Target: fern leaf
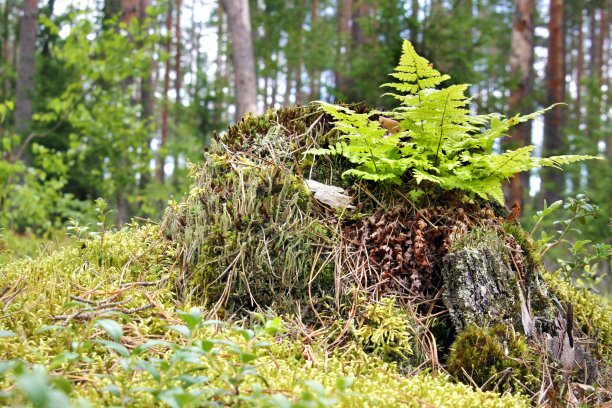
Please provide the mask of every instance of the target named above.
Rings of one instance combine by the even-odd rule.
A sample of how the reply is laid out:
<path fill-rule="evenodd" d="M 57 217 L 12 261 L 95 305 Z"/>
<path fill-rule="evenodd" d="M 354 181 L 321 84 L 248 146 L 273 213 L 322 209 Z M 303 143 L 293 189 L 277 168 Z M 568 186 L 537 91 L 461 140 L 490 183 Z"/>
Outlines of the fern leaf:
<path fill-rule="evenodd" d="M 418 55 L 412 45 L 408 40 L 404 40 L 402 47 L 402 55 L 400 59 L 399 65 L 395 68 L 395 72 L 390 75 L 402 82 L 386 83 L 381 86 L 394 88 L 400 92 L 414 94 L 421 90 L 433 88 L 446 80 L 450 79 L 450 75 L 441 75 L 439 71 L 435 70 L 428 60 Z"/>
<path fill-rule="evenodd" d="M 557 169 L 561 165 L 579 161 L 592 159 L 603 160 L 603 157 L 586 155 L 566 155 L 562 156 L 553 156 L 546 158 L 540 159 L 540 165 L 543 166 L 557 167 Z"/>

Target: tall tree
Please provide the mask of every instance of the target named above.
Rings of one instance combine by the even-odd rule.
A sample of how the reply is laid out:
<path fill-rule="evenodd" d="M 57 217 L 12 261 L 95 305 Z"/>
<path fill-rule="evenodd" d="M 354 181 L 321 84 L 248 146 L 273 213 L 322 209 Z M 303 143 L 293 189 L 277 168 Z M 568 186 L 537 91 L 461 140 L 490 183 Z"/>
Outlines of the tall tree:
<path fill-rule="evenodd" d="M 337 33 L 339 40 L 337 46 L 337 62 L 335 72 L 335 82 L 336 92 L 342 95 L 346 95 L 349 90 L 349 86 L 347 77 L 350 45 L 351 31 L 351 21 L 353 5 L 353 0 L 337 0 Z"/>
<path fill-rule="evenodd" d="M 563 19 L 563 0 L 550 0 L 548 29 L 549 27 L 548 51 L 546 73 L 546 92 L 548 105 L 563 102 L 565 85 Z M 564 137 L 562 128 L 563 122 L 562 106 L 557 106 L 545 115 L 543 155 L 548 156 L 557 155 L 564 151 L 565 145 Z M 565 189 L 565 178 L 561 172 L 553 168 L 543 168 L 542 173 L 542 195 L 549 203 L 560 199 Z"/>
<path fill-rule="evenodd" d="M 175 34 L 176 47 L 175 62 L 175 67 L 176 77 L 175 84 L 176 98 L 177 106 L 180 106 L 181 92 L 182 85 L 181 54 L 182 50 L 181 29 L 181 0 L 176 0 L 176 11 Z"/>
<path fill-rule="evenodd" d="M 227 15 L 232 43 L 232 56 L 235 79 L 235 88 L 236 104 L 235 120 L 237 121 L 248 112 L 257 113 L 257 91 L 254 60 L 251 32 L 249 5 L 248 0 L 220 0 Z"/>
<path fill-rule="evenodd" d="M 534 0 L 514 0 L 515 7 L 512 28 L 510 56 L 509 60 L 510 66 L 510 73 L 515 81 L 510 89 L 509 108 L 511 115 L 518 113 L 525 115 L 532 111 L 531 95 L 533 87 L 534 25 L 533 21 L 534 7 Z M 524 190 L 529 184 L 529 172 L 524 172 L 511 179 L 505 188 L 506 192 L 507 203 L 510 207 L 517 202 L 522 209 L 524 206 Z M 510 133 L 510 148 L 518 148 L 531 144 L 531 120 L 513 127 Z"/>
<path fill-rule="evenodd" d="M 171 54 L 172 38 L 172 2 L 169 2 L 166 19 L 166 50 L 167 58 L 165 63 L 163 89 L 161 136 L 157 162 L 156 179 L 163 184 L 165 176 L 164 165 L 165 167 L 165 149 L 167 144 L 169 129 L 169 99 L 168 94 L 170 86 Z"/>
<path fill-rule="evenodd" d="M 20 30 L 18 71 L 16 97 L 15 124 L 17 130 L 22 133 L 27 131 L 30 127 L 33 113 L 32 102 L 32 95 L 34 91 L 35 59 L 35 51 L 37 32 L 38 6 L 37 0 L 24 0 L 23 7 L 23 12 Z"/>

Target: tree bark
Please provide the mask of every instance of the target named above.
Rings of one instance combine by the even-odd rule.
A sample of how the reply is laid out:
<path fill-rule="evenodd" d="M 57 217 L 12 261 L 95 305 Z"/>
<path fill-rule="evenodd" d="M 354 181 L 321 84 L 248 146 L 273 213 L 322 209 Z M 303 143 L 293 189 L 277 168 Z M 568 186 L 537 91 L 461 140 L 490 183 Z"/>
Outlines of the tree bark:
<path fill-rule="evenodd" d="M 163 184 L 165 177 L 165 173 L 164 169 L 165 161 L 165 155 L 163 151 L 167 145 L 168 133 L 168 125 L 169 107 L 168 92 L 170 87 L 170 83 L 171 57 L 170 59 L 172 41 L 171 37 L 172 21 L 172 2 L 170 2 L 167 14 L 166 25 L 167 36 L 166 47 L 166 52 L 168 57 L 165 63 L 163 100 L 162 105 L 162 114 L 161 135 L 158 156 L 156 174 L 156 179 Z"/>
<path fill-rule="evenodd" d="M 337 62 L 335 72 L 335 83 L 336 93 L 345 96 L 348 90 L 348 83 L 346 75 L 348 68 L 348 66 L 351 32 L 351 21 L 353 4 L 353 0 L 338 0 L 337 11 L 338 49 Z"/>
<path fill-rule="evenodd" d="M 217 28 L 217 53 L 215 61 L 216 68 L 215 75 L 215 97 L 213 105 L 213 109 L 216 117 L 221 117 L 223 109 L 222 92 L 222 86 L 224 67 L 223 55 L 225 54 L 225 48 L 223 47 L 224 41 L 223 7 L 220 3 L 217 10 L 218 25 Z"/>
<path fill-rule="evenodd" d="M 563 0 L 551 0 L 549 12 L 550 19 L 549 24 L 548 57 L 546 72 L 546 92 L 548 105 L 563 102 L 564 98 L 565 79 L 564 74 L 563 7 Z M 557 106 L 545 115 L 543 156 L 562 154 L 565 148 L 564 136 L 562 131 L 563 119 L 562 106 Z M 559 200 L 565 189 L 565 177 L 559 170 L 545 167 L 542 171 L 542 195 L 549 203 Z"/>
<path fill-rule="evenodd" d="M 510 58 L 510 75 L 517 81 L 510 90 L 509 105 L 509 110 L 512 116 L 518 113 L 523 115 L 532 112 L 531 95 L 533 88 L 534 25 L 533 21 L 534 7 L 534 0 L 515 0 L 515 8 L 512 28 Z M 520 208 L 524 208 L 524 191 L 529 185 L 529 172 L 524 172 L 511 179 L 505 187 L 508 208 L 515 203 L 519 204 Z M 511 129 L 509 147 L 515 149 L 531 144 L 531 121 L 520 124 Z"/>
<path fill-rule="evenodd" d="M 319 73 L 315 61 L 310 61 L 308 62 L 310 69 L 308 70 L 309 80 L 309 97 L 311 101 L 319 100 L 319 88 L 318 81 Z M 318 18 L 319 16 L 319 0 L 313 0 L 311 7 L 311 30 L 316 33 L 319 28 Z M 316 42 L 312 40 L 312 43 L 310 47 L 311 51 L 311 57 L 315 56 L 317 51 Z"/>
<path fill-rule="evenodd" d="M 181 34 L 181 25 L 180 21 L 181 17 L 181 0 L 176 0 L 176 12 L 175 35 L 176 50 L 175 59 L 175 69 L 176 77 L 175 86 L 176 98 L 177 106 L 179 106 L 181 97 L 180 98 L 182 83 L 181 60 L 182 47 Z"/>
<path fill-rule="evenodd" d="M 250 112 L 257 113 L 257 92 L 250 19 L 248 0 L 221 0 L 228 17 L 230 33 L 232 40 L 232 55 L 235 79 L 235 88 L 236 104 L 235 121 L 239 121 L 241 117 Z"/>
<path fill-rule="evenodd" d="M 577 43 L 578 51 L 577 49 L 576 73 L 576 90 L 577 94 L 575 104 L 575 110 L 576 122 L 580 123 L 582 117 L 581 108 L 582 101 L 581 99 L 582 95 L 581 94 L 584 60 L 584 53 L 583 44 L 584 40 L 583 35 L 583 16 L 581 12 L 578 18 L 578 36 Z"/>
<path fill-rule="evenodd" d="M 24 0 L 23 7 L 23 14 L 21 22 L 19 48 L 19 55 L 15 115 L 15 128 L 23 135 L 30 129 L 33 114 L 32 97 L 34 89 L 35 61 L 35 51 L 37 32 L 38 4 L 37 0 Z"/>

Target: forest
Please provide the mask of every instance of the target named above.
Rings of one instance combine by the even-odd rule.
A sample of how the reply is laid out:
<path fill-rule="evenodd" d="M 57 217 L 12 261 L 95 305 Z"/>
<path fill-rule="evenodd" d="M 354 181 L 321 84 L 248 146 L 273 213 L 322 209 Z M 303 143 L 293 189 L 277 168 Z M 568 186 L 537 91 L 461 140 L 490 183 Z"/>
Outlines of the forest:
<path fill-rule="evenodd" d="M 101 0 L 0 0 L 0 403 L 4 406 L 55 406 L 436 407 L 609 407 L 612 402 L 612 83 L 612 0 L 409 0 Z"/>

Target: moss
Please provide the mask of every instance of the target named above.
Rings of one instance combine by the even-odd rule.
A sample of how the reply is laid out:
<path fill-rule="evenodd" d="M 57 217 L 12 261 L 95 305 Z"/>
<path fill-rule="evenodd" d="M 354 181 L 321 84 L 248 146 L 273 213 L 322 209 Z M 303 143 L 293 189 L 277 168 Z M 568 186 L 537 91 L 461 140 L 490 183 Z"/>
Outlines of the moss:
<path fill-rule="evenodd" d="M 558 298 L 562 305 L 572 304 L 574 309 L 573 314 L 582 332 L 595 340 L 595 351 L 601 356 L 608 358 L 612 358 L 612 306 L 609 305 L 604 298 L 590 292 L 585 288 L 581 288 L 573 286 L 569 282 L 562 280 L 558 274 L 545 273 L 543 276 L 550 289 L 551 293 Z"/>
<path fill-rule="evenodd" d="M 322 225 L 314 216 L 310 193 L 292 171 L 280 164 L 272 165 L 270 161 L 237 155 L 212 155 L 194 174 L 194 185 L 183 203 L 169 210 L 163 229 L 166 236 L 183 247 L 183 263 L 188 269 L 179 287 L 184 298 L 192 294 L 192 302 L 203 301 L 218 308 L 222 306 L 230 313 L 246 311 L 275 305 L 278 311 L 290 310 L 295 301 L 306 301 L 309 293 L 315 296 L 331 289 L 334 279 L 316 272 L 325 265 L 315 260 L 318 247 L 329 247 L 330 239 Z M 318 260 L 327 259 L 324 253 Z"/>
<path fill-rule="evenodd" d="M 413 353 L 416 323 L 413 319 L 397 305 L 395 298 L 385 298 L 378 302 L 365 303 L 360 306 L 356 319 L 356 327 L 353 332 L 356 341 L 367 351 L 372 352 L 388 362 L 395 361 L 403 365 L 409 364 Z"/>
<path fill-rule="evenodd" d="M 295 389 L 297 380 L 307 379 L 320 382 L 326 389 L 333 389 L 337 376 L 349 376 L 356 379 L 350 389 L 351 393 L 340 398 L 338 407 L 373 407 L 388 408 L 402 406 L 415 407 L 430 406 L 459 408 L 464 407 L 529 407 L 528 401 L 519 396 L 506 395 L 501 398 L 498 394 L 476 390 L 467 385 L 453 383 L 449 377 L 444 375 L 418 374 L 414 376 L 405 376 L 401 374 L 396 363 L 388 363 L 356 351 L 346 354 L 334 352 L 327 355 L 322 349 L 314 349 L 308 360 L 301 358 L 303 347 L 291 342 L 284 342 L 270 350 L 276 360 L 262 364 L 258 372 L 266 377 L 274 389 Z"/>
<path fill-rule="evenodd" d="M 484 390 L 494 390 L 499 392 L 510 391 L 515 392 L 536 391 L 540 381 L 534 374 L 538 365 L 537 358 L 531 353 L 523 336 L 504 326 L 497 326 L 490 328 L 471 326 L 460 333 L 451 347 L 451 351 L 448 357 L 448 370 L 450 374 L 465 381 L 473 381 Z"/>
<path fill-rule="evenodd" d="M 0 288 L 4 288 L 0 301 L 3 311 L 0 317 L 0 330 L 8 330 L 18 333 L 19 337 L 0 340 L 0 354 L 3 359 L 18 358 L 34 361 L 38 358 L 31 350 L 36 349 L 41 356 L 55 355 L 66 347 L 65 341 L 70 335 L 49 332 L 37 333 L 41 328 L 55 324 L 65 324 L 77 331 L 90 323 L 76 316 L 67 322 L 55 317 L 73 315 L 80 309 L 94 308 L 99 311 L 106 308 L 95 307 L 95 302 L 116 304 L 115 311 L 134 309 L 150 304 L 153 298 L 156 307 L 144 310 L 137 317 L 143 320 L 152 319 L 154 310 L 163 303 L 168 304 L 168 312 L 174 310 L 170 301 L 172 294 L 164 283 L 168 280 L 176 257 L 176 248 L 160 236 L 157 227 L 150 225 L 143 227 L 131 225 L 120 231 L 105 233 L 103 241 L 100 237 L 68 245 L 60 250 L 50 253 L 45 253 L 34 259 L 23 259 L 0 266 Z M 131 282 L 152 282 L 144 285 L 130 285 Z M 91 302 L 94 306 L 88 305 L 84 301 Z M 156 330 L 164 328 L 157 325 Z"/>
<path fill-rule="evenodd" d="M 539 249 L 529 234 L 519 225 L 512 223 L 503 223 L 502 226 L 505 233 L 513 236 L 517 244 L 522 248 L 526 271 L 525 274 L 527 276 L 535 274 L 541 269 L 541 261 L 538 254 Z"/>

